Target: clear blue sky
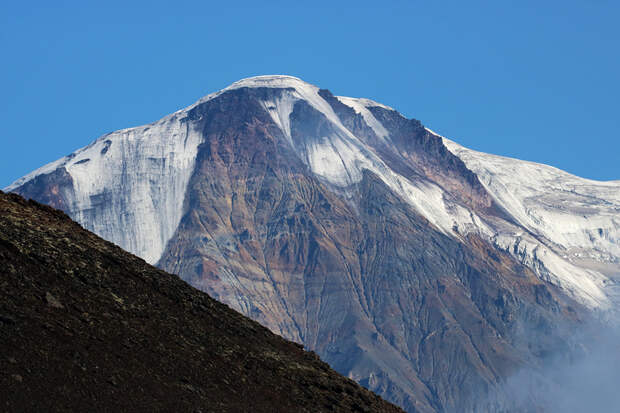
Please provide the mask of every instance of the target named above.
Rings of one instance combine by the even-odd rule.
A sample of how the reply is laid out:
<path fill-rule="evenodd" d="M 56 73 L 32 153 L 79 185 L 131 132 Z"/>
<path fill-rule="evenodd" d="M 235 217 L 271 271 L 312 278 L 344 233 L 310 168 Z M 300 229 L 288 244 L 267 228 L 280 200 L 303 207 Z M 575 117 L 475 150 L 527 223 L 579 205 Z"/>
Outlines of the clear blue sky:
<path fill-rule="evenodd" d="M 340 95 L 373 98 L 423 122 L 426 126 L 473 149 L 550 164 L 582 176 L 600 180 L 620 179 L 620 6 L 618 1 L 417 1 L 330 1 L 326 2 L 148 1 L 65 2 L 61 1 L 2 2 L 0 6 L 0 126 L 0 188 L 33 169 L 82 147 L 102 134 L 117 129 L 149 123 L 239 79 L 260 74 L 291 74 Z"/>

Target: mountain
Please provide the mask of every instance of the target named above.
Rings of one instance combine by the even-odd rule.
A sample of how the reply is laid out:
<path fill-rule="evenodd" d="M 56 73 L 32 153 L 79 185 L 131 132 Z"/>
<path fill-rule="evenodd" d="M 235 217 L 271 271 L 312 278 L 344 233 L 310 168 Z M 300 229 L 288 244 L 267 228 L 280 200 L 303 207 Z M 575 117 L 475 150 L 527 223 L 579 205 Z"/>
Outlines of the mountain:
<path fill-rule="evenodd" d="M 328 412 L 397 412 L 402 411 L 332 370 L 313 353 L 306 352 L 297 344 L 287 341 L 183 282 L 177 277 L 159 270 L 82 228 L 61 212 L 15 195 L 0 194 L 0 298 L 0 397 L 4 411 L 207 411 L 230 412 L 251 411 Z"/>
<path fill-rule="evenodd" d="M 87 146 L 16 181 L 8 190 L 59 208 L 88 229 L 172 273 L 280 334 L 313 350 L 337 370 L 412 412 L 477 412 L 511 407 L 511 397 L 500 384 L 520 369 L 541 367 L 549 355 L 569 354 L 572 334 L 593 314 L 614 320 L 618 299 L 617 279 L 620 274 L 620 182 L 588 181 L 547 166 L 474 152 L 442 137 L 391 108 L 367 99 L 340 97 L 290 76 L 260 76 L 240 81 L 154 123 L 105 135 Z"/>

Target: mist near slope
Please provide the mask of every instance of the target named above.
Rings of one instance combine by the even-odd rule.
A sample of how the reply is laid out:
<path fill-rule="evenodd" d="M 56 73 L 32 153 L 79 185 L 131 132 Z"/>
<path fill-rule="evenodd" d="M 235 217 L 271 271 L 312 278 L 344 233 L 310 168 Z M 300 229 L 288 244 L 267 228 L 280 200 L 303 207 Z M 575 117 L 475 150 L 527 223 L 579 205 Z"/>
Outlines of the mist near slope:
<path fill-rule="evenodd" d="M 510 377 L 484 405 L 485 409 L 490 412 L 533 412 L 556 413 L 611 412 L 620 411 L 620 327 L 597 321 L 591 321 L 576 330 L 566 343 L 547 350 L 542 363 L 538 366 L 523 368 Z M 501 402 L 502 407 L 497 406 L 498 393 L 508 398 L 508 406 Z M 523 334 L 531 334 L 524 330 Z"/>

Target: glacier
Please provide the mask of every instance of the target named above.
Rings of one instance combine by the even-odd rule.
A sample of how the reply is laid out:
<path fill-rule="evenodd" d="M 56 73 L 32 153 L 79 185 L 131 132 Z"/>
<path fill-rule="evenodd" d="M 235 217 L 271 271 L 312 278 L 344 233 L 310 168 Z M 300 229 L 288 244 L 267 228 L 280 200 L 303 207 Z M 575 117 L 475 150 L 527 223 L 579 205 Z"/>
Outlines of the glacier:
<path fill-rule="evenodd" d="M 620 276 L 620 181 L 601 182 L 577 177 L 554 167 L 470 150 L 442 136 L 445 145 L 467 165 L 477 175 L 484 186 L 519 225 L 498 225 L 492 239 L 497 246 L 512 253 L 524 263 L 535 270 L 540 277 L 548 280 L 580 297 L 593 306 L 604 308 L 612 307 L 609 295 L 617 297 L 618 283 Z"/>
<path fill-rule="evenodd" d="M 202 140 L 200 133 L 193 129 L 182 114 L 176 113 L 149 125 L 120 130 L 103 136 L 91 144 L 57 161 L 50 163 L 18 180 L 4 190 L 11 191 L 38 176 L 50 173 L 59 168 L 64 168 L 72 178 L 73 189 L 68 196 L 71 200 L 68 214 L 87 229 L 116 244 L 151 263 L 157 262 L 170 238 L 176 229 L 182 216 L 185 191 L 193 170 L 198 147 Z"/>

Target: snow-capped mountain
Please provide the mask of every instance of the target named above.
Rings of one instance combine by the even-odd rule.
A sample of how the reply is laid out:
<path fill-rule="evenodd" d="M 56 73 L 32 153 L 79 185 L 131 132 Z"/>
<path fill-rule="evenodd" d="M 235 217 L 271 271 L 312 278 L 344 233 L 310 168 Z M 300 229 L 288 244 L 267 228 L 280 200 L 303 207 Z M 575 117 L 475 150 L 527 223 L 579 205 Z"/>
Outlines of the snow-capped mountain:
<path fill-rule="evenodd" d="M 620 276 L 620 181 L 598 182 L 578 178 L 551 167 L 472 151 L 436 134 L 389 107 L 367 99 L 340 97 L 290 76 L 259 76 L 238 82 L 152 124 L 111 133 L 68 156 L 32 172 L 6 189 L 63 209 L 86 228 L 182 278 L 287 337 L 304 343 L 339 370 L 411 411 L 445 411 L 460 405 L 464 411 L 478 411 L 482 391 L 485 399 L 508 374 L 523 365 L 535 365 L 568 334 L 557 326 L 575 322 L 592 309 L 612 316 L 618 302 L 617 280 Z M 498 394 L 496 407 L 508 403 L 506 395 Z"/>

